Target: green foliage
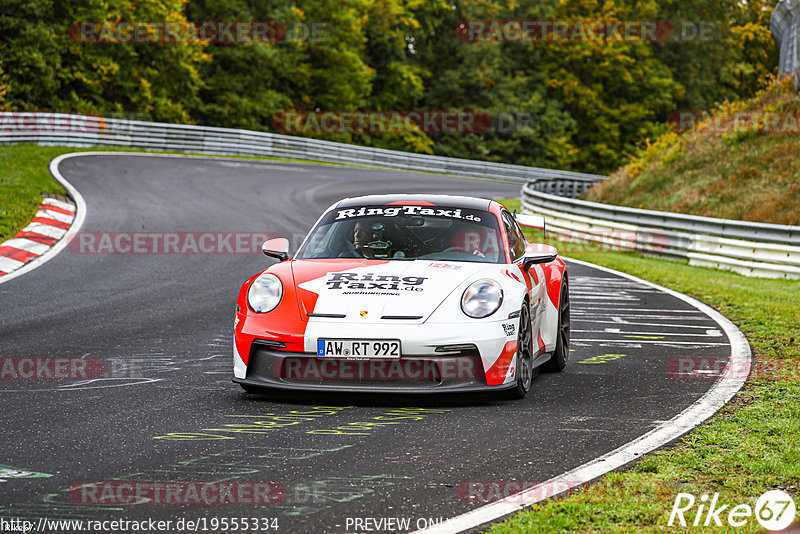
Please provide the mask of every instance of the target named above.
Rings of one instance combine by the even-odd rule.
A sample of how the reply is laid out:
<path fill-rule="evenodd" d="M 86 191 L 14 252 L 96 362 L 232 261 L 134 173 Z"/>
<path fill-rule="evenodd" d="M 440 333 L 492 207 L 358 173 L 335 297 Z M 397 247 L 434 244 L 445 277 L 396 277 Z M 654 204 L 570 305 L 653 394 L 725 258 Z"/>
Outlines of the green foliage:
<path fill-rule="evenodd" d="M 666 527 L 677 492 L 720 494 L 720 503 L 747 503 L 753 506 L 761 494 L 772 489 L 782 489 L 796 498 L 800 481 L 800 386 L 798 368 L 800 357 L 800 302 L 797 297 L 799 281 L 750 278 L 738 274 L 688 265 L 684 262 L 644 257 L 630 253 L 608 251 L 602 244 L 583 245 L 558 240 L 551 234 L 548 241 L 564 255 L 623 271 L 692 296 L 719 310 L 745 334 L 754 352 L 753 367 L 744 388 L 713 417 L 672 445 L 649 454 L 623 472 L 608 473 L 591 485 L 557 499 L 540 503 L 493 526 L 488 532 L 493 534 L 525 532 L 547 533 L 578 532 L 692 532 L 696 530 Z M 763 532 L 755 520 L 735 530 L 727 524 L 722 514 L 722 527 L 711 526 L 695 529 L 704 532 Z M 510 208 L 519 203 L 502 201 Z"/>
<path fill-rule="evenodd" d="M 670 131 L 658 137 L 638 151 L 632 162 L 586 192 L 586 200 L 634 207 L 758 222 L 794 225 L 800 224 L 800 159 L 797 148 L 797 123 L 793 115 L 800 106 L 800 96 L 795 92 L 791 79 L 786 78 L 780 85 L 774 82 L 751 99 L 723 103 L 695 124 L 693 129 L 681 134 Z M 741 112 L 752 115 L 750 120 L 739 120 L 735 114 Z M 767 127 L 770 113 L 775 125 Z"/>
<path fill-rule="evenodd" d="M 276 129 L 276 118 L 281 112 L 348 111 L 463 111 L 487 113 L 495 119 L 488 132 L 449 134 L 412 129 L 399 133 L 338 132 L 313 134 L 319 138 L 388 148 L 529 165 L 607 173 L 622 164 L 649 139 L 657 138 L 669 113 L 678 109 L 706 109 L 723 100 L 735 100 L 755 93 L 775 69 L 778 54 L 768 28 L 773 0 L 555 0 L 539 3 L 498 2 L 491 0 L 201 0 L 186 2 L 179 0 L 5 0 L 0 22 L 0 110 L 28 110 L 125 114 L 159 121 L 193 123 L 268 131 Z M 649 42 L 583 41 L 464 42 L 455 32 L 462 20 L 552 20 L 670 20 L 716 24 L 712 40 Z M 166 21 L 279 21 L 288 31 L 286 40 L 232 44 L 197 42 L 94 44 L 69 39 L 70 24 L 81 21 Z"/>
<path fill-rule="evenodd" d="M 720 102 L 753 96 L 762 85 L 769 74 L 775 72 L 778 58 L 778 50 L 771 36 L 769 21 L 775 0 L 753 0 L 746 2 L 731 0 L 694 0 L 690 2 L 683 0 L 661 0 L 659 17 L 667 20 L 692 22 L 711 25 L 711 40 L 699 38 L 661 43 L 654 45 L 655 56 L 670 69 L 672 76 L 684 89 L 683 95 L 676 100 L 676 109 L 704 110 L 709 109 Z M 692 35 L 692 25 L 685 25 L 683 31 L 688 37 Z"/>
<path fill-rule="evenodd" d="M 205 60 L 199 43 L 150 44 L 112 43 L 103 44 L 83 43 L 70 39 L 69 25 L 81 21 L 181 21 L 183 4 L 180 0 L 167 0 L 156 2 L 138 2 L 130 0 L 54 2 L 50 0 L 5 0 L 3 14 L 0 18 L 0 32 L 4 37 L 0 47 L 2 66 L 7 72 L 10 80 L 6 103 L 8 109 L 24 111 L 55 111 L 89 113 L 116 112 L 139 115 L 170 122 L 193 122 L 188 110 L 202 82 L 197 71 L 197 65 Z"/>
<path fill-rule="evenodd" d="M 0 112 L 9 110 L 8 105 L 5 99 L 6 95 L 8 91 L 8 79 L 0 65 Z"/>

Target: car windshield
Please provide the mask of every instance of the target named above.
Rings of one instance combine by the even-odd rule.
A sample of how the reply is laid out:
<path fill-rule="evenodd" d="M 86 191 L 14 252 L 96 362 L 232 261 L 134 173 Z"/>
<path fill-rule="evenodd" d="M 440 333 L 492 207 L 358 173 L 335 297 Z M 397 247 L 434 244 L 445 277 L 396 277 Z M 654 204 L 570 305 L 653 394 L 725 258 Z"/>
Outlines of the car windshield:
<path fill-rule="evenodd" d="M 295 256 L 299 259 L 341 258 L 364 258 L 390 260 L 410 260 L 419 259 L 495 263 L 505 263 L 497 217 L 487 211 L 438 206 L 432 207 L 416 205 L 370 205 L 358 207 L 333 209 L 324 215 Z"/>

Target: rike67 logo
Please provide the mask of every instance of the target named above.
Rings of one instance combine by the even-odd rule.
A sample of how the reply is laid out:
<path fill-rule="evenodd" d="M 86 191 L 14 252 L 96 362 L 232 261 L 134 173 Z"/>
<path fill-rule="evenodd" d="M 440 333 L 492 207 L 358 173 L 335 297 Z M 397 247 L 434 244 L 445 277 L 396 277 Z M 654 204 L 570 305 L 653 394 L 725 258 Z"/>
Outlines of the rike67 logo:
<path fill-rule="evenodd" d="M 763 528 L 774 531 L 782 530 L 789 526 L 794 520 L 796 512 L 796 507 L 791 495 L 779 490 L 771 490 L 760 496 L 756 503 L 754 508 L 747 504 L 739 504 L 734 506 L 720 503 L 719 493 L 714 493 L 712 497 L 704 493 L 699 499 L 688 493 L 680 493 L 676 496 L 667 525 L 672 526 L 676 524 L 682 527 L 693 526 L 693 527 L 724 526 L 739 528 L 744 526 L 751 522 L 754 517 Z"/>

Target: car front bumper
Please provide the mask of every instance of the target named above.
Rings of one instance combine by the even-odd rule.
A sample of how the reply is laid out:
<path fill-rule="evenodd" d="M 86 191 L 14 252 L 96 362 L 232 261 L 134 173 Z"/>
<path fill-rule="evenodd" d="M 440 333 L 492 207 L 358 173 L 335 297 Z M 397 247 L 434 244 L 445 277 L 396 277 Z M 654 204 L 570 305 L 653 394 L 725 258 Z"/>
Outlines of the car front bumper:
<path fill-rule="evenodd" d="M 515 385 L 513 356 L 516 350 L 516 335 L 507 325 L 516 323 L 518 319 L 511 318 L 498 321 L 476 321 L 468 323 L 376 324 L 361 324 L 338 321 L 316 321 L 305 328 L 304 334 L 290 334 L 268 329 L 266 321 L 242 321 L 234 338 L 234 381 L 246 386 L 329 391 L 390 391 L 403 392 L 492 391 L 510 388 Z M 320 357 L 316 354 L 317 339 L 399 339 L 401 346 L 401 358 L 352 359 Z M 286 339 L 288 348 L 274 346 Z M 299 325 L 293 324 L 292 331 L 297 332 Z"/>
<path fill-rule="evenodd" d="M 245 378 L 234 378 L 234 382 L 247 386 L 291 390 L 418 393 L 435 393 L 477 391 L 495 391 L 514 387 L 513 382 L 496 386 L 487 386 L 480 356 L 476 350 L 465 350 L 458 354 L 405 356 L 395 359 L 364 359 L 318 358 L 315 354 L 286 352 L 254 344 L 249 357 Z"/>

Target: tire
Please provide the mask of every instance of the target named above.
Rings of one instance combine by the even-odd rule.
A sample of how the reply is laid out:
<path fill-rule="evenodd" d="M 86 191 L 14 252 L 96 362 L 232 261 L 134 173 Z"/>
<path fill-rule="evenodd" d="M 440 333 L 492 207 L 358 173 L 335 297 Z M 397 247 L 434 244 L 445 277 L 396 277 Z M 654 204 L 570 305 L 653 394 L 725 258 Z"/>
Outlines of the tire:
<path fill-rule="evenodd" d="M 560 372 L 564 370 L 567 364 L 569 358 L 570 330 L 570 317 L 569 288 L 567 279 L 565 277 L 562 283 L 559 301 L 559 319 L 557 331 L 557 341 L 555 350 L 550 360 L 542 365 L 542 370 L 546 372 Z"/>
<path fill-rule="evenodd" d="M 533 342 L 532 329 L 529 303 L 525 301 L 520 311 L 520 320 L 518 328 L 517 351 L 515 357 L 516 386 L 512 389 L 503 392 L 502 398 L 516 400 L 524 398 L 530 389 L 534 373 L 533 366 Z"/>

